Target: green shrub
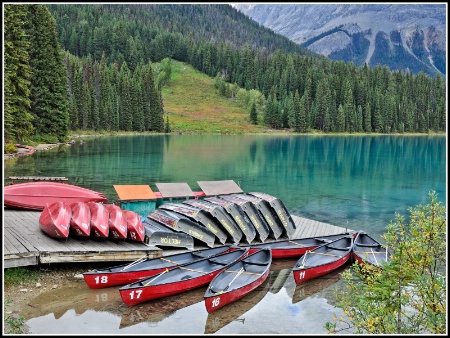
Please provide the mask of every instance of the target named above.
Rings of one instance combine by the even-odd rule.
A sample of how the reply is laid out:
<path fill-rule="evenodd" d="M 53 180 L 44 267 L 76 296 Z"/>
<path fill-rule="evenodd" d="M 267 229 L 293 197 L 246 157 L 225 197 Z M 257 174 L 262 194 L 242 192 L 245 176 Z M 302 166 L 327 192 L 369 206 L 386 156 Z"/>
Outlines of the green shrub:
<path fill-rule="evenodd" d="M 6 145 L 5 143 L 4 153 L 6 154 L 10 154 L 16 152 L 17 149 L 15 145 L 11 143 L 7 143 Z"/>

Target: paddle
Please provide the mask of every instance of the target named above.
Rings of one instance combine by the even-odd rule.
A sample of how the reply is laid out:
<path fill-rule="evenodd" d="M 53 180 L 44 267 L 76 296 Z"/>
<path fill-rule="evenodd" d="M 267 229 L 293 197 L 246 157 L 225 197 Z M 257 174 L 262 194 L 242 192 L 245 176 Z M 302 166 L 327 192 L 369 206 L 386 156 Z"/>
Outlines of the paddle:
<path fill-rule="evenodd" d="M 302 268 L 304 267 L 305 263 L 306 255 L 311 251 L 307 250 L 304 255 L 303 258 L 302 262 L 300 266 Z"/>
<path fill-rule="evenodd" d="M 142 257 L 126 266 L 121 269 L 120 271 L 122 271 L 131 267 L 147 259 L 147 255 L 146 255 Z"/>
<path fill-rule="evenodd" d="M 167 267 L 166 270 L 158 275 L 154 278 L 150 280 L 150 281 L 143 285 L 146 286 L 147 286 L 152 282 L 162 275 L 169 271 L 169 270 Z"/>
<path fill-rule="evenodd" d="M 379 265 L 378 261 L 377 261 L 375 253 L 374 253 L 372 248 L 371 247 L 371 251 L 375 259 L 376 265 Z"/>
<path fill-rule="evenodd" d="M 214 291 L 211 287 L 210 290 L 214 293 L 222 293 L 227 290 L 236 279 L 239 275 L 243 273 L 245 269 L 244 265 L 238 272 L 236 275 L 228 285 L 220 291 Z"/>

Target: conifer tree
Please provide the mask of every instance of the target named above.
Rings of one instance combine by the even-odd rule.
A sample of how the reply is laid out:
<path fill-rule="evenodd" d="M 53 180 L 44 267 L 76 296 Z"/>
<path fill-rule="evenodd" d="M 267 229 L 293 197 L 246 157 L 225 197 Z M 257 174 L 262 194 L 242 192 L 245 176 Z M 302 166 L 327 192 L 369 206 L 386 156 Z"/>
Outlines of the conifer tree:
<path fill-rule="evenodd" d="M 25 22 L 27 18 L 27 6 L 18 4 L 5 5 L 4 12 L 4 118 L 4 137 L 7 142 L 11 141 L 22 142 L 33 134 L 33 127 L 32 123 L 33 117 L 30 111 L 31 102 L 30 99 L 30 85 L 31 71 L 29 63 L 29 55 L 28 50 L 30 45 L 25 32 Z"/>
<path fill-rule="evenodd" d="M 258 124 L 257 118 L 257 114 L 256 105 L 255 101 L 252 101 L 250 113 L 250 120 L 252 124 Z"/>
<path fill-rule="evenodd" d="M 30 63 L 33 73 L 31 80 L 31 111 L 37 117 L 34 121 L 34 125 L 37 135 L 46 136 L 53 136 L 59 141 L 65 141 L 68 134 L 69 119 L 67 89 L 67 71 L 63 64 L 62 53 L 57 39 L 56 24 L 54 19 L 45 5 L 28 5 L 28 28 L 27 32 L 30 37 L 31 48 L 30 49 Z"/>

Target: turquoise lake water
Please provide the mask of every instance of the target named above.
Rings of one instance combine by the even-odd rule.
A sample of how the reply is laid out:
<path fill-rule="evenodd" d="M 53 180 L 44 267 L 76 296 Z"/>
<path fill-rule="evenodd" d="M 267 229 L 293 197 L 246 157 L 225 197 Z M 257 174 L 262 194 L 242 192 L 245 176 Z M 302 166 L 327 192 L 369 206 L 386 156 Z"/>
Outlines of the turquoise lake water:
<path fill-rule="evenodd" d="M 292 214 L 356 230 L 363 230 L 378 238 L 397 213 L 409 217 L 408 208 L 429 203 L 428 192 L 435 189 L 440 200 L 446 203 L 446 136 L 321 136 L 213 135 L 203 136 L 165 135 L 159 136 L 139 136 L 91 137 L 75 144 L 5 161 L 4 176 L 5 184 L 10 176 L 66 176 L 72 184 L 104 193 L 111 200 L 119 199 L 113 185 L 149 185 L 153 191 L 158 191 L 156 183 L 187 183 L 195 191 L 200 191 L 197 181 L 234 180 L 244 192 L 261 191 L 280 198 Z M 212 314 L 207 313 L 202 300 L 206 287 L 128 308 L 122 301 L 116 287 L 96 290 L 89 289 L 83 281 L 66 283 L 33 299 L 22 312 L 31 334 L 143 334 L 147 335 L 184 334 L 326 334 L 325 323 L 334 321 L 333 315 L 340 316 L 343 312 L 335 306 L 334 291 L 341 289 L 340 270 L 296 286 L 291 270 L 295 260 L 274 260 L 268 280 L 246 297 Z"/>
<path fill-rule="evenodd" d="M 280 198 L 292 214 L 356 230 L 364 230 L 379 238 L 391 220 L 395 220 L 395 212 L 409 217 L 408 208 L 428 203 L 428 192 L 435 189 L 440 200 L 446 202 L 446 136 L 279 136 L 257 135 L 147 135 L 143 136 L 114 136 L 92 137 L 69 146 L 65 145 L 53 150 L 36 152 L 32 155 L 5 161 L 4 177 L 6 183 L 9 176 L 66 176 L 70 183 L 103 193 L 111 200 L 119 200 L 113 185 L 149 185 L 153 191 L 158 191 L 155 183 L 187 183 L 195 191 L 201 191 L 197 181 L 234 180 L 244 192 L 261 191 Z"/>

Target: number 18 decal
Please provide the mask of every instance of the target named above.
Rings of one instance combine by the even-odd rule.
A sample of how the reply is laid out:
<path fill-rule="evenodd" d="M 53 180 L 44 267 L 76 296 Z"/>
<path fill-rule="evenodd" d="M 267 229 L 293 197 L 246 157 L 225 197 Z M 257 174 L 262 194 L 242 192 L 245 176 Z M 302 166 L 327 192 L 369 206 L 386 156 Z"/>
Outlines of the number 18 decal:
<path fill-rule="evenodd" d="M 216 297 L 218 298 L 214 298 L 212 301 L 212 306 L 215 307 L 219 305 L 220 303 L 220 297 Z"/>

